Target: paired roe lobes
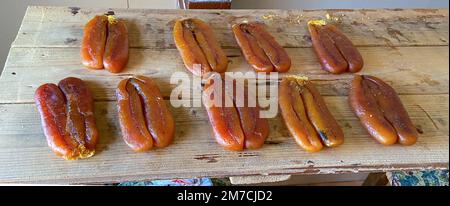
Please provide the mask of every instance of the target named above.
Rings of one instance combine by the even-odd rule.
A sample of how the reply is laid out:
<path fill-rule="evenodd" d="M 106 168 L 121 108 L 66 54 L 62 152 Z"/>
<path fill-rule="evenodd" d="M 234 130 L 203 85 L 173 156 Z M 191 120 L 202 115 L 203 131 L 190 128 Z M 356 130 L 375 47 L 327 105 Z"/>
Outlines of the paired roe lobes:
<path fill-rule="evenodd" d="M 95 147 L 98 141 L 98 131 L 96 127 L 92 94 L 81 79 L 69 77 L 56 84 L 45 84 L 36 89 L 35 98 L 49 146 L 56 154 L 66 159 L 75 159 L 91 157 L 95 152 Z M 161 148 L 170 145 L 174 139 L 175 129 L 174 119 L 164 100 L 158 87 L 150 77 L 135 76 L 121 80 L 116 91 L 119 120 L 124 140 L 133 150 L 140 152 L 149 150 L 155 147 Z M 324 100 L 311 82 L 297 76 L 288 76 L 280 80 L 278 102 L 286 126 L 298 144 L 307 151 L 312 152 L 320 151 L 324 146 L 333 147 L 340 145 L 344 142 L 343 132 L 327 107 Z M 406 111 L 394 89 L 376 77 L 355 75 L 352 84 L 349 95 L 349 102 L 362 124 L 375 139 L 386 146 L 398 142 L 404 145 L 413 145 L 417 140 L 418 134 Z M 269 134 L 269 125 L 267 119 L 260 117 L 261 107 L 248 105 L 240 106 L 236 102 L 248 102 L 256 97 L 244 91 L 243 101 L 236 94 L 235 87 L 227 88 L 225 84 L 218 87 L 212 86 L 212 82 L 207 82 L 203 89 L 204 104 L 217 142 L 228 150 L 256 149 L 262 147 Z M 118 19 L 111 15 L 99 15 L 90 20 L 85 27 L 80 51 L 83 65 L 93 69 L 106 69 L 113 73 L 121 72 L 128 62 L 129 48 L 128 32 L 125 21 Z M 198 19 L 184 19 L 176 21 L 173 32 L 174 42 L 187 69 L 197 76 L 205 77 L 215 71 L 221 79 L 228 68 L 228 59 L 209 25 Z M 234 24 L 231 29 L 244 57 L 249 65 L 257 72 L 288 72 L 291 67 L 291 60 L 286 51 L 265 28 L 263 24 L 255 22 Z M 331 73 L 338 74 L 345 72 L 359 72 L 364 64 L 362 57 L 354 45 L 337 27 L 322 20 L 308 21 L 308 27 L 315 52 L 323 69 Z M 220 102 L 231 101 L 232 106 L 210 104 L 211 93 L 222 93 Z M 196 65 L 200 65 L 200 69 L 195 69 Z"/>
<path fill-rule="evenodd" d="M 96 16 L 87 23 L 85 27 L 80 51 L 83 65 L 92 69 L 101 69 L 105 68 L 112 73 L 117 73 L 122 71 L 128 62 L 129 48 L 128 30 L 125 21 L 118 19 L 111 15 L 103 15 L 99 16 Z"/>
<path fill-rule="evenodd" d="M 69 77 L 60 81 L 58 85 L 52 84 L 45 84 L 40 86 L 35 93 L 35 99 L 38 110 L 41 116 L 42 124 L 47 140 L 49 146 L 57 155 L 69 160 L 75 160 L 81 158 L 87 158 L 93 156 L 95 152 L 95 147 L 98 141 L 98 132 L 94 116 L 94 110 L 93 99 L 90 91 L 81 79 Z"/>

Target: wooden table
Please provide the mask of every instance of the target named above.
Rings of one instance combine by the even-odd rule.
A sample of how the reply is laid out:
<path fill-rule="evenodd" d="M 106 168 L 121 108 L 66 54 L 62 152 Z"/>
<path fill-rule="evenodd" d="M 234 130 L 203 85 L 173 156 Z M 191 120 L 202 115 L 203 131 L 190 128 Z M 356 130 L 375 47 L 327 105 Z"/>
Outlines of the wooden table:
<path fill-rule="evenodd" d="M 130 61 L 123 73 L 116 75 L 103 71 L 94 71 L 83 68 L 80 62 L 79 49 L 84 24 L 94 15 L 104 13 L 106 9 L 95 9 L 55 7 L 29 7 L 27 11 L 16 39 L 12 45 L 0 82 L 0 183 L 96 183 L 173 178 L 263 175 L 345 173 L 449 168 L 449 55 L 448 48 L 449 34 L 448 9 L 386 10 L 310 10 L 299 11 L 267 10 L 160 10 L 114 9 L 116 15 L 128 20 L 131 46 Z M 155 78 L 166 98 L 176 85 L 170 85 L 169 78 L 174 71 L 186 71 L 172 39 L 172 27 L 176 18 L 197 16 L 210 23 L 230 59 L 229 71 L 249 71 L 249 67 L 242 57 L 230 30 L 232 23 L 244 20 L 257 20 L 267 24 L 268 29 L 287 50 L 293 61 L 293 66 L 289 74 L 305 75 L 314 80 L 332 112 L 344 130 L 346 138 L 344 146 L 311 154 L 302 150 L 289 135 L 280 117 L 270 120 L 271 132 L 265 146 L 260 150 L 233 152 L 222 149 L 213 138 L 204 108 L 172 108 L 176 121 L 177 130 L 174 144 L 167 148 L 144 153 L 134 153 L 126 146 L 121 137 L 117 120 L 114 90 L 118 82 L 132 74 L 142 74 Z M 379 76 L 393 86 L 399 94 L 414 123 L 421 134 L 418 142 L 413 146 L 382 146 L 370 138 L 348 106 L 347 95 L 352 74 L 331 75 L 321 70 L 313 52 L 306 24 L 308 20 L 327 17 L 337 20 L 341 29 L 357 45 L 365 60 L 365 67 L 361 73 Z M 33 95 L 36 88 L 46 82 L 57 83 L 61 78 L 73 76 L 85 79 L 94 94 L 96 115 L 101 137 L 97 153 L 93 158 L 77 161 L 66 161 L 55 156 L 48 147 L 40 123 L 40 118 L 34 103 Z"/>

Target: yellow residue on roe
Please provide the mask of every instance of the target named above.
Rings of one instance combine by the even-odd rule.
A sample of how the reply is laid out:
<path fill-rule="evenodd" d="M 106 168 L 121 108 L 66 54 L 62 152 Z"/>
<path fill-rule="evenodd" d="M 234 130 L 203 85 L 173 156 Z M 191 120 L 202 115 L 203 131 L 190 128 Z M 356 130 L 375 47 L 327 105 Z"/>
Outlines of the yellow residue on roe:
<path fill-rule="evenodd" d="M 306 82 L 309 81 L 309 78 L 305 76 L 292 75 L 288 75 L 287 77 L 286 75 L 286 79 L 295 81 L 301 85 L 302 85 Z"/>
<path fill-rule="evenodd" d="M 107 15 L 108 21 L 110 24 L 115 24 L 117 22 L 117 18 L 112 15 Z"/>
<path fill-rule="evenodd" d="M 308 21 L 309 26 L 310 25 L 314 25 L 323 26 L 327 24 L 328 23 L 324 20 L 312 20 Z"/>
<path fill-rule="evenodd" d="M 68 155 L 62 157 L 67 160 L 72 160 L 83 159 L 91 157 L 95 154 L 95 150 L 91 150 L 87 149 L 84 145 L 79 145 L 77 149 L 78 150 L 75 150 L 72 154 Z M 73 154 L 74 153 L 78 153 L 78 155 L 73 155 Z"/>

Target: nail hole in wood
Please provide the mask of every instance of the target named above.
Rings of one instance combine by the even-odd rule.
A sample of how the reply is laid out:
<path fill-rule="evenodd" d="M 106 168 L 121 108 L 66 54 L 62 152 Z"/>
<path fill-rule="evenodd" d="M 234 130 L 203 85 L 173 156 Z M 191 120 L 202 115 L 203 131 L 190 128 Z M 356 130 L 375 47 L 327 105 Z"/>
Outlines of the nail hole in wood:
<path fill-rule="evenodd" d="M 420 125 L 416 127 L 416 129 L 419 134 L 423 134 L 424 132 L 421 127 Z"/>
<path fill-rule="evenodd" d="M 110 10 L 106 12 L 105 15 L 110 16 L 115 15 L 115 12 L 112 10 Z"/>

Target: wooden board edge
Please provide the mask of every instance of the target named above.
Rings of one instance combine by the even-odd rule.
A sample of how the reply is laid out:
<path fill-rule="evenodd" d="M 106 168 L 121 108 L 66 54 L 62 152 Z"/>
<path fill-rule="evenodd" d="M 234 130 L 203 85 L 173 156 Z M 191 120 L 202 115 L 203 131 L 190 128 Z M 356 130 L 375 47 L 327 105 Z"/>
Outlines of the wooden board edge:
<path fill-rule="evenodd" d="M 410 164 L 386 165 L 366 165 L 334 167 L 307 167 L 291 168 L 277 169 L 273 171 L 249 172 L 244 172 L 226 171 L 219 173 L 209 174 L 211 173 L 189 173 L 191 174 L 184 173 L 182 174 L 174 172 L 167 173 L 155 176 L 145 174 L 117 176 L 98 178 L 56 179 L 51 179 L 31 180 L 0 180 L 0 184 L 61 184 L 66 185 L 93 184 L 114 184 L 122 182 L 130 182 L 145 181 L 169 179 L 174 179 L 197 178 L 203 177 L 214 178 L 227 178 L 233 176 L 244 176 L 267 175 L 302 175 L 325 174 L 344 174 L 359 173 L 376 172 L 405 171 L 430 170 L 440 170 L 449 169 L 449 162 L 438 162 L 420 165 Z"/>

